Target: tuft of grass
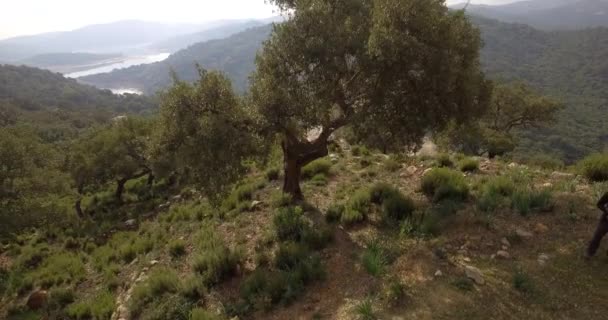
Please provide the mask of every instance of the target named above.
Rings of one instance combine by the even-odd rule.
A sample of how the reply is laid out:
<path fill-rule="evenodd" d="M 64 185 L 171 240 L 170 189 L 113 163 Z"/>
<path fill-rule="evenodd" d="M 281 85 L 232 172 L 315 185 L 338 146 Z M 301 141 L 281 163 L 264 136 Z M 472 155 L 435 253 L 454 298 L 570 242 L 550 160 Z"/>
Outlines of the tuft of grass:
<path fill-rule="evenodd" d="M 465 179 L 460 172 L 459 172 L 445 168 L 437 168 L 432 170 L 422 177 L 421 188 L 423 192 L 435 202 L 439 202 L 446 199 L 463 201 L 467 199 L 469 193 L 469 189 Z"/>
<path fill-rule="evenodd" d="M 322 173 L 318 173 L 320 174 L 317 174 L 310 179 L 311 183 L 316 186 L 325 186 L 328 184 L 328 180 L 326 175 Z"/>
<path fill-rule="evenodd" d="M 364 301 L 363 301 L 356 306 L 354 310 L 357 319 L 362 320 L 374 320 L 378 319 L 373 309 L 373 305 L 372 300 L 368 299 Z"/>
<path fill-rule="evenodd" d="M 407 289 L 406 287 L 399 279 L 395 278 L 396 279 L 391 279 L 387 289 L 386 297 L 389 303 L 393 305 L 397 305 L 405 298 Z"/>
<path fill-rule="evenodd" d="M 280 177 L 280 170 L 277 168 L 271 168 L 267 170 L 265 174 L 267 180 L 270 181 L 275 181 L 279 179 Z"/>
<path fill-rule="evenodd" d="M 522 215 L 524 216 L 528 214 L 533 211 L 548 211 L 552 209 L 552 193 L 548 190 L 543 190 L 539 191 L 535 190 L 529 190 L 524 188 L 520 188 L 511 196 L 512 208 Z"/>
<path fill-rule="evenodd" d="M 73 289 L 69 288 L 55 288 L 50 290 L 50 294 L 49 303 L 50 306 L 55 308 L 60 309 L 74 302 L 75 300 L 75 295 Z"/>
<path fill-rule="evenodd" d="M 473 280 L 470 279 L 466 277 L 459 277 L 452 282 L 452 285 L 459 289 L 463 291 L 471 291 L 474 289 L 474 285 Z"/>
<path fill-rule="evenodd" d="M 326 212 L 325 218 L 328 223 L 336 223 L 340 221 L 343 213 L 345 209 L 345 205 L 335 204 L 331 206 L 330 206 Z"/>
<path fill-rule="evenodd" d="M 308 164 L 302 168 L 301 173 L 301 177 L 305 179 L 310 179 L 317 175 L 322 174 L 326 176 L 330 176 L 330 171 L 332 164 L 330 160 L 326 158 L 321 158 L 323 159 L 318 159 Z"/>
<path fill-rule="evenodd" d="M 438 155 L 435 161 L 435 166 L 441 168 L 451 168 L 455 165 L 454 164 L 449 155 L 450 154 L 443 153 Z"/>
<path fill-rule="evenodd" d="M 195 274 L 187 277 L 181 282 L 179 290 L 182 296 L 193 300 L 197 300 L 201 298 L 205 294 L 206 290 L 205 284 L 202 278 L 199 275 Z"/>
<path fill-rule="evenodd" d="M 241 259 L 240 254 L 233 251 L 228 248 L 221 239 L 219 239 L 211 229 L 203 229 L 198 236 L 198 249 L 202 251 L 194 258 L 192 266 L 194 271 L 200 275 L 204 284 L 210 286 L 217 284 L 235 274 Z"/>
<path fill-rule="evenodd" d="M 344 211 L 341 216 L 341 223 L 347 225 L 351 225 L 365 220 L 369 211 L 371 202 L 369 191 L 361 189 L 356 191 L 352 196 L 347 202 L 345 206 Z"/>
<path fill-rule="evenodd" d="M 361 261 L 363 266 L 368 273 L 376 277 L 381 276 L 384 272 L 388 262 L 387 256 L 384 248 L 380 245 L 378 241 L 372 241 L 364 251 L 361 257 Z"/>
<path fill-rule="evenodd" d="M 498 176 L 489 180 L 485 183 L 483 187 L 484 192 L 488 193 L 492 193 L 507 197 L 512 195 L 515 190 L 515 184 L 512 179 L 505 176 Z"/>
<path fill-rule="evenodd" d="M 580 161 L 578 164 L 579 170 L 583 176 L 585 176 L 589 180 L 595 182 L 601 182 L 608 181 L 608 154 L 593 154 Z"/>
<path fill-rule="evenodd" d="M 461 160 L 459 164 L 459 169 L 463 172 L 474 172 L 479 170 L 479 162 L 476 160 L 472 158 L 466 158 L 462 160 Z"/>
<path fill-rule="evenodd" d="M 176 272 L 173 269 L 159 268 L 151 272 L 147 280 L 139 284 L 134 289 L 130 301 L 129 310 L 132 317 L 137 317 L 142 311 L 146 305 L 154 301 L 160 300 L 164 294 L 168 294 L 177 293 L 179 289 L 179 278 Z"/>
<path fill-rule="evenodd" d="M 55 255 L 50 256 L 41 267 L 34 271 L 31 275 L 34 280 L 34 283 L 44 288 L 49 288 L 56 285 L 69 284 L 77 283 L 84 279 L 86 275 L 85 267 L 81 257 L 70 253 L 60 253 Z"/>
<path fill-rule="evenodd" d="M 307 259 L 309 255 L 309 251 L 307 247 L 299 243 L 291 242 L 285 242 L 280 244 L 278 249 L 275 255 L 275 260 L 274 264 L 278 269 L 287 271 L 295 268 L 302 263 Z"/>
<path fill-rule="evenodd" d="M 75 319 L 89 319 L 91 318 L 101 320 L 110 320 L 115 307 L 115 297 L 110 292 L 104 291 L 87 300 L 74 303 L 68 306 L 66 310 L 67 315 Z"/>
<path fill-rule="evenodd" d="M 307 226 L 303 216 L 303 211 L 301 207 L 287 207 L 285 208 L 280 208 L 273 218 L 274 227 L 277 237 L 281 241 L 286 241 L 290 240 L 295 241 L 299 241 L 305 228 Z"/>
<path fill-rule="evenodd" d="M 370 155 L 370 151 L 364 146 L 360 146 L 356 145 L 351 147 L 351 154 L 354 156 L 358 157 L 359 156 L 366 156 Z"/>
<path fill-rule="evenodd" d="M 274 208 L 282 208 L 290 206 L 293 202 L 292 196 L 288 194 L 281 191 L 277 191 L 272 194 L 271 199 L 271 203 Z"/>
<path fill-rule="evenodd" d="M 389 172 L 394 172 L 398 171 L 402 167 L 400 163 L 391 157 L 391 158 L 386 159 L 383 164 L 384 169 L 388 171 Z"/>
<path fill-rule="evenodd" d="M 394 193 L 384 200 L 382 204 L 382 217 L 384 222 L 389 224 L 395 221 L 399 222 L 411 217 L 415 209 L 414 202 L 409 198 L 398 192 L 399 193 Z"/>
<path fill-rule="evenodd" d="M 168 244 L 169 250 L 170 255 L 174 258 L 178 258 L 185 254 L 186 252 L 186 244 L 183 240 L 178 239 L 174 240 L 173 240 Z"/>
<path fill-rule="evenodd" d="M 514 274 L 513 279 L 513 287 L 517 290 L 521 292 L 526 294 L 530 294 L 534 292 L 535 287 L 534 286 L 533 280 L 525 273 L 521 271 L 518 271 Z"/>

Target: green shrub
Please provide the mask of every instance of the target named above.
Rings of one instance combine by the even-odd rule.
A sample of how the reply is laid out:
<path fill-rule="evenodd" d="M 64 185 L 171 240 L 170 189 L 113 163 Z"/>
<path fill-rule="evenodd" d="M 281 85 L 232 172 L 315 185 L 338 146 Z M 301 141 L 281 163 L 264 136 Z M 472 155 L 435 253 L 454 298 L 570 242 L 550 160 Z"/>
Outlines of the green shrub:
<path fill-rule="evenodd" d="M 177 239 L 171 241 L 168 246 L 169 246 L 169 251 L 170 255 L 174 258 L 178 258 L 186 253 L 186 244 L 183 240 Z"/>
<path fill-rule="evenodd" d="M 526 274 L 521 271 L 517 271 L 514 276 L 513 279 L 513 287 L 517 290 L 523 293 L 527 293 L 528 294 L 533 292 L 534 290 L 534 284 L 531 278 Z"/>
<path fill-rule="evenodd" d="M 310 179 L 311 183 L 316 186 L 325 186 L 329 183 L 325 174 L 319 173 L 321 174 L 316 174 L 315 176 Z"/>
<path fill-rule="evenodd" d="M 563 161 L 558 158 L 560 157 L 544 154 L 536 155 L 529 158 L 526 162 L 527 164 L 541 168 L 547 170 L 558 170 L 564 168 L 565 165 Z"/>
<path fill-rule="evenodd" d="M 288 194 L 281 191 L 277 191 L 279 192 L 274 192 L 271 197 L 271 202 L 273 207 L 277 208 L 281 208 L 285 207 L 290 206 L 293 202 L 292 196 Z"/>
<path fill-rule="evenodd" d="M 382 204 L 382 216 L 384 221 L 388 223 L 395 221 L 401 221 L 410 218 L 415 209 L 414 202 L 410 198 L 406 197 L 400 193 L 395 193 L 384 200 Z"/>
<path fill-rule="evenodd" d="M 343 213 L 345 209 L 344 205 L 333 204 L 335 205 L 330 206 L 326 212 L 325 218 L 328 223 L 335 223 L 340 221 Z"/>
<path fill-rule="evenodd" d="M 491 212 L 496 210 L 500 205 L 503 198 L 498 193 L 492 192 L 483 192 L 478 200 L 477 205 L 477 206 L 481 211 L 486 212 Z"/>
<path fill-rule="evenodd" d="M 55 288 L 50 291 L 49 305 L 53 307 L 62 308 L 75 301 L 75 296 L 74 291 L 70 288 Z"/>
<path fill-rule="evenodd" d="M 394 159 L 393 158 L 389 158 L 385 160 L 383 164 L 384 169 L 390 172 L 394 172 L 398 171 L 402 167 L 400 163 Z"/>
<path fill-rule="evenodd" d="M 145 309 L 141 313 L 137 319 L 144 320 L 164 320 L 168 319 L 177 320 L 188 320 L 190 316 L 191 311 L 194 307 L 194 303 L 180 295 L 173 294 L 162 297 L 162 299 L 155 300 L 154 303 L 147 305 Z"/>
<path fill-rule="evenodd" d="M 189 319 L 190 320 L 219 320 L 223 319 L 222 317 L 216 314 L 201 308 L 196 308 L 192 310 L 191 311 Z"/>
<path fill-rule="evenodd" d="M 250 183 L 249 184 L 245 184 L 238 187 L 234 192 L 236 196 L 236 199 L 240 202 L 248 200 L 252 200 L 253 194 L 257 188 L 254 184 Z"/>
<path fill-rule="evenodd" d="M 372 165 L 372 160 L 368 157 L 366 156 L 359 159 L 359 163 L 362 168 L 366 168 Z"/>
<path fill-rule="evenodd" d="M 540 211 L 547 211 L 552 209 L 552 193 L 548 190 L 543 190 L 539 191 L 535 190 L 530 190 L 523 188 L 521 188 L 514 192 L 511 198 L 512 204 L 512 208 L 522 215 L 526 215 L 535 210 Z"/>
<path fill-rule="evenodd" d="M 364 146 L 359 146 L 355 145 L 357 146 L 352 146 L 351 150 L 351 154 L 354 156 L 366 156 L 370 155 L 370 151 Z"/>
<path fill-rule="evenodd" d="M 358 304 L 354 309 L 357 319 L 362 320 L 374 320 L 378 319 L 373 310 L 373 306 L 372 301 L 368 299 Z"/>
<path fill-rule="evenodd" d="M 80 256 L 69 253 L 59 253 L 48 258 L 43 265 L 32 274 L 33 279 L 35 279 L 35 283 L 45 288 L 49 288 L 56 285 L 76 283 L 84 279 L 86 274 L 85 267 Z"/>
<path fill-rule="evenodd" d="M 341 217 L 341 222 L 347 225 L 351 225 L 365 220 L 369 211 L 371 202 L 369 191 L 361 189 L 356 191 L 353 195 L 347 202 Z"/>
<path fill-rule="evenodd" d="M 280 244 L 278 249 L 275 255 L 275 265 L 278 269 L 287 271 L 291 270 L 299 265 L 307 259 L 309 255 L 309 250 L 303 245 L 299 243 L 291 242 L 285 242 Z"/>
<path fill-rule="evenodd" d="M 435 165 L 440 168 L 450 168 L 454 166 L 454 164 L 449 155 L 444 153 L 438 155 L 435 162 Z"/>
<path fill-rule="evenodd" d="M 384 272 L 388 262 L 387 256 L 385 250 L 377 241 L 372 241 L 374 242 L 369 243 L 367 248 L 364 251 L 361 257 L 361 261 L 363 266 L 368 273 L 372 275 L 377 277 L 381 276 Z"/>
<path fill-rule="evenodd" d="M 405 285 L 397 278 L 392 278 L 394 279 L 391 279 L 389 284 L 386 296 L 387 300 L 393 305 L 397 305 L 406 295 L 406 291 L 407 289 Z"/>
<path fill-rule="evenodd" d="M 136 317 L 139 315 L 146 305 L 154 301 L 157 302 L 163 300 L 163 295 L 173 293 L 177 293 L 179 289 L 179 278 L 176 272 L 171 269 L 161 268 L 157 268 L 150 273 L 148 279 L 136 285 L 131 296 L 129 309 L 132 317 Z"/>
<path fill-rule="evenodd" d="M 422 177 L 421 187 L 423 192 L 435 202 L 438 202 L 445 199 L 460 200 L 466 200 L 469 193 L 469 188 L 462 174 L 456 171 L 444 168 L 437 168 L 432 170 Z"/>
<path fill-rule="evenodd" d="M 326 226 L 317 227 L 306 227 L 303 231 L 301 239 L 302 243 L 306 244 L 310 249 L 319 250 L 325 248 L 333 239 L 333 230 Z"/>
<path fill-rule="evenodd" d="M 595 154 L 589 156 L 584 159 L 579 163 L 579 167 L 581 172 L 585 177 L 591 181 L 595 182 L 599 182 L 608 181 L 608 154 Z"/>
<path fill-rule="evenodd" d="M 459 167 L 462 172 L 474 172 L 478 170 L 479 168 L 479 162 L 476 160 L 472 158 L 467 158 L 460 161 L 459 166 Z"/>
<path fill-rule="evenodd" d="M 206 292 L 206 288 L 202 278 L 196 274 L 185 278 L 181 283 L 180 289 L 180 293 L 185 297 L 193 300 L 197 300 L 201 298 L 204 294 Z"/>
<path fill-rule="evenodd" d="M 234 275 L 240 262 L 240 255 L 232 251 L 224 245 L 224 244 L 206 248 L 194 258 L 192 267 L 194 271 L 201 275 L 203 283 L 208 286 L 214 285 Z"/>
<path fill-rule="evenodd" d="M 484 192 L 492 193 L 497 194 L 503 196 L 511 196 L 515 190 L 515 185 L 512 179 L 505 176 L 497 176 L 487 181 L 483 188 L 484 188 Z"/>
<path fill-rule="evenodd" d="M 271 168 L 266 171 L 265 175 L 268 181 L 275 181 L 279 179 L 280 175 L 280 170 L 277 168 Z"/>
<path fill-rule="evenodd" d="M 301 173 L 301 177 L 305 179 L 309 179 L 319 174 L 324 174 L 325 176 L 329 176 L 332 165 L 331 161 L 326 158 L 321 158 L 323 159 L 318 159 L 308 164 L 302 168 Z"/>
<path fill-rule="evenodd" d="M 306 226 L 306 223 L 304 219 L 302 209 L 299 207 L 289 207 L 285 208 L 280 208 L 273 218 L 274 227 L 277 237 L 281 241 L 288 241 L 286 240 L 298 241 L 301 239 L 302 233 Z"/>
<path fill-rule="evenodd" d="M 452 286 L 453 285 L 457 288 L 464 291 L 471 291 L 474 289 L 474 285 L 473 280 L 472 280 L 467 277 L 459 277 L 452 282 Z"/>
<path fill-rule="evenodd" d="M 389 184 L 380 182 L 373 185 L 369 192 L 370 202 L 377 204 L 381 204 L 388 198 L 400 193 L 399 190 Z"/>
<path fill-rule="evenodd" d="M 66 311 L 69 316 L 76 319 L 88 319 L 92 318 L 98 320 L 110 320 L 115 308 L 115 297 L 110 292 L 104 291 L 85 301 L 75 303 L 68 306 Z"/>

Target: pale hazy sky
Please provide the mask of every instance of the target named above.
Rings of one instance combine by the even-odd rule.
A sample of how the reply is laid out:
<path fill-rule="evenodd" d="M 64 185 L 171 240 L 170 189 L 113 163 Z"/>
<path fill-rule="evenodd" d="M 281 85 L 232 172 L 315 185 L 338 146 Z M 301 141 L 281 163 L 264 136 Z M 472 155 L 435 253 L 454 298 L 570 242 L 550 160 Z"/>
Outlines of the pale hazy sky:
<path fill-rule="evenodd" d="M 277 14 L 276 10 L 262 0 L 2 0 L 0 7 L 0 39 L 14 36 L 56 31 L 63 31 L 72 30 L 86 25 L 133 19 L 150 21 L 169 22 L 198 23 L 212 20 L 225 19 L 254 18 L 266 18 Z M 473 0 L 472 3 L 484 3 L 491 4 L 496 3 L 513 2 L 519 0 Z M 451 4 L 466 0 L 447 0 Z"/>

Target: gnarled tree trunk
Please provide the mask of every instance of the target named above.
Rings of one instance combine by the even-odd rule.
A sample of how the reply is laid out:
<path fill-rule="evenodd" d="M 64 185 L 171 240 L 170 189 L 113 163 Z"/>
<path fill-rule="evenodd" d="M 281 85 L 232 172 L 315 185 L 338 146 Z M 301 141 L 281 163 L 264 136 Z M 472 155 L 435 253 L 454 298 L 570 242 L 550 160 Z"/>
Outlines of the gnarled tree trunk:
<path fill-rule="evenodd" d="M 83 188 L 84 187 L 80 186 L 78 188 L 78 197 L 75 203 L 74 207 L 78 217 L 80 218 L 84 218 L 84 213 L 81 205 L 83 193 Z"/>
<path fill-rule="evenodd" d="M 303 200 L 303 195 L 300 187 L 301 173 L 301 169 L 306 165 L 315 160 L 328 155 L 328 146 L 327 136 L 322 136 L 313 142 L 288 141 L 287 138 L 282 144 L 284 159 L 284 177 L 283 192 L 290 195 L 294 201 Z"/>
<path fill-rule="evenodd" d="M 126 183 L 131 180 L 140 178 L 148 174 L 152 175 L 151 174 L 150 170 L 146 170 L 142 172 L 129 177 L 124 178 L 117 180 L 117 187 L 115 193 L 115 198 L 120 204 L 123 201 L 122 196 L 124 192 L 125 186 Z"/>

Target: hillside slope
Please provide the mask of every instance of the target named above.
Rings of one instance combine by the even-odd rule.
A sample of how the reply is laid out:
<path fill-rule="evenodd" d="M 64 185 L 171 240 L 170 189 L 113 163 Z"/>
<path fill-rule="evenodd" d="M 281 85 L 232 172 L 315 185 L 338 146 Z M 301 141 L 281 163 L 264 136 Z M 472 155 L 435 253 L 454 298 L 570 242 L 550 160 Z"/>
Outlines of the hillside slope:
<path fill-rule="evenodd" d="M 31 292 L 51 299 L 46 313 L 61 318 L 189 319 L 191 312 L 203 314 L 199 319 L 295 319 L 371 319 L 603 319 L 608 309 L 604 302 L 608 297 L 608 281 L 605 275 L 606 256 L 585 262 L 581 254 L 598 216 L 592 201 L 606 186 L 590 183 L 571 174 L 481 159 L 478 170 L 464 174 L 455 170 L 470 191 L 470 196 L 453 202 L 433 203 L 421 190 L 421 180 L 435 165 L 435 159 L 408 159 L 367 153 L 345 146 L 330 156 L 328 170 L 303 185 L 308 202 L 300 204 L 304 217 L 288 220 L 276 218 L 288 212 L 298 218 L 299 209 L 289 210 L 278 192 L 280 181 L 268 179 L 261 168 L 253 168 L 249 177 L 220 208 L 213 208 L 193 189 L 170 191 L 161 183 L 155 187 L 156 200 L 144 195 L 145 181 L 128 186 L 128 202 L 118 207 L 102 194 L 90 194 L 86 202 L 91 214 L 90 224 L 76 221 L 70 229 L 38 231 L 0 248 L 0 317 L 10 319 L 39 318 L 42 312 L 24 307 Z M 376 183 L 388 184 L 413 201 L 414 213 L 409 220 L 388 223 L 383 212 L 390 206 L 375 204 L 373 198 L 363 198 Z M 365 216 L 356 223 L 336 222 L 334 206 L 355 201 Z M 533 206 L 520 201 L 522 193 L 541 199 Z M 487 201 L 488 190 L 495 190 L 493 203 Z"/>

